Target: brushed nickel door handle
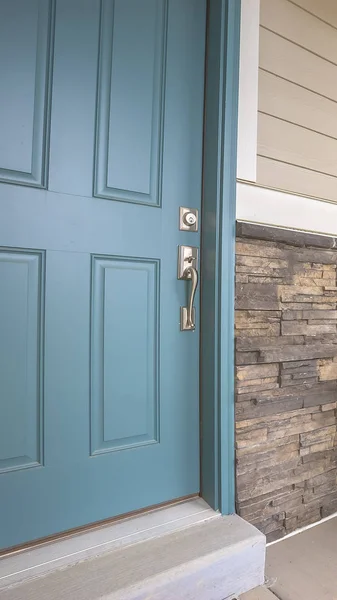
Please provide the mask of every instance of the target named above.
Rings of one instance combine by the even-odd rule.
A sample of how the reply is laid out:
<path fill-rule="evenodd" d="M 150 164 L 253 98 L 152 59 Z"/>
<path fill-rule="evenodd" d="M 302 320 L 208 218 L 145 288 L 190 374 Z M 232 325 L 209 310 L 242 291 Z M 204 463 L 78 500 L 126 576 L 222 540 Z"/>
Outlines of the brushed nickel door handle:
<path fill-rule="evenodd" d="M 190 295 L 187 307 L 181 307 L 181 330 L 195 330 L 195 315 L 194 300 L 197 287 L 198 283 L 198 273 L 195 267 L 190 266 L 185 269 L 186 279 L 190 279 L 191 281 Z"/>
<path fill-rule="evenodd" d="M 198 272 L 197 268 L 198 262 L 198 248 L 193 246 L 178 246 L 178 279 L 187 281 L 191 281 L 190 291 L 187 306 L 180 307 L 180 331 L 191 331 L 195 330 L 196 324 L 196 319 L 194 303 L 196 291 L 198 283 Z"/>

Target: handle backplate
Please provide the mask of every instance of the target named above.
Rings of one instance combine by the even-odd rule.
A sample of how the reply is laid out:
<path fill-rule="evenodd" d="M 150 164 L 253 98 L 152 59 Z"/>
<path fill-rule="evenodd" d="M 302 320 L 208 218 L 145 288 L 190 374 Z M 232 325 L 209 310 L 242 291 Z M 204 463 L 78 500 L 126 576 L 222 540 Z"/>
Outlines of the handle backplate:
<path fill-rule="evenodd" d="M 178 248 L 178 276 L 177 274 L 178 279 L 191 279 L 191 274 L 187 271 L 188 267 L 192 266 L 198 270 L 198 247 L 179 245 Z"/>

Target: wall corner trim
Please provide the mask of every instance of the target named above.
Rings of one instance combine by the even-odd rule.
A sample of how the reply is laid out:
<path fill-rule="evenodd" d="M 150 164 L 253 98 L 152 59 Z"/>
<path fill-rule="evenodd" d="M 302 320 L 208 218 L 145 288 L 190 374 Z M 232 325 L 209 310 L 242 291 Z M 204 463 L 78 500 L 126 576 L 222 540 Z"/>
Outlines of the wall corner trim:
<path fill-rule="evenodd" d="M 260 10 L 260 0 L 241 0 L 241 30 L 239 88 L 238 129 L 238 140 L 237 173 L 238 178 L 254 182 L 256 181 L 257 159 L 257 138 L 258 116 L 258 88 L 259 66 L 259 32 Z"/>

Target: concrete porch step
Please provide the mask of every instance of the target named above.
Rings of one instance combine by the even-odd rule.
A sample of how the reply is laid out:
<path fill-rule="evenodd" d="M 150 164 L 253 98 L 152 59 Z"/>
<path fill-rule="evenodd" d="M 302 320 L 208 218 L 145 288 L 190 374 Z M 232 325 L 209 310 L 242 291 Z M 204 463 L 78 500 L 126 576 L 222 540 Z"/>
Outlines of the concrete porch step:
<path fill-rule="evenodd" d="M 120 548 L 98 557 L 87 560 L 1 591 L 1 600 L 150 600 L 221 600 L 232 598 L 263 583 L 264 579 L 265 537 L 253 527 L 236 515 L 224 517 L 217 514 L 214 518 L 168 534 Z"/>

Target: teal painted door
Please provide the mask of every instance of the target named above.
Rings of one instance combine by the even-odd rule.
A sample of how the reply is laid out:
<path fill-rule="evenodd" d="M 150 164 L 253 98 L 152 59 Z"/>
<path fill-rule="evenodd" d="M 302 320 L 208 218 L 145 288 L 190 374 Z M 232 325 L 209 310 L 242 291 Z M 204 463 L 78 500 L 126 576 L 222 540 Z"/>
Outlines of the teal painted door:
<path fill-rule="evenodd" d="M 184 244 L 199 246 L 199 233 L 179 231 L 179 205 L 200 208 L 201 193 L 205 26 L 206 0 L 0 0 L 0 283 L 0 545 L 1 549 L 194 493 L 199 492 L 199 401 L 198 378 L 199 332 L 179 332 L 180 306 L 187 304 L 188 282 L 177 280 L 177 245 Z"/>

